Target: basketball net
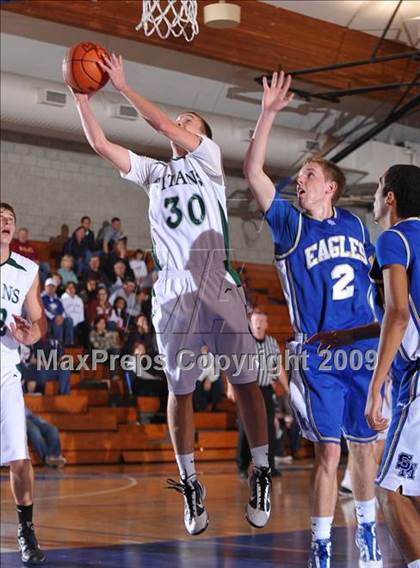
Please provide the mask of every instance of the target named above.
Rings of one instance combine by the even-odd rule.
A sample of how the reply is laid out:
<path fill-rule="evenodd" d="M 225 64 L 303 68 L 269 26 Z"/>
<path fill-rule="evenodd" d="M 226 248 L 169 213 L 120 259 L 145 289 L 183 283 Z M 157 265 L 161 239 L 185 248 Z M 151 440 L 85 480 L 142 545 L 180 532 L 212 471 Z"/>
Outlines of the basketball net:
<path fill-rule="evenodd" d="M 198 34 L 199 28 L 197 21 L 197 0 L 143 0 L 143 8 L 141 22 L 135 27 L 138 32 L 141 28 L 147 36 L 157 33 L 161 39 L 166 39 L 171 35 L 175 37 L 183 36 L 188 43 Z"/>

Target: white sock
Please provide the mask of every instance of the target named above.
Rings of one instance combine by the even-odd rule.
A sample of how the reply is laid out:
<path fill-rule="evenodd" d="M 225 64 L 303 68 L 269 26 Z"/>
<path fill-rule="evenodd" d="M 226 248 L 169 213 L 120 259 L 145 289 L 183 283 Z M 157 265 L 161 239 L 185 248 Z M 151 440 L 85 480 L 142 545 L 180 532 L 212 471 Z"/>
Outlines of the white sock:
<path fill-rule="evenodd" d="M 407 564 L 408 568 L 420 568 L 420 559 L 417 559 Z"/>
<path fill-rule="evenodd" d="M 195 467 L 194 452 L 189 454 L 175 454 L 176 461 L 179 469 L 181 479 L 184 479 L 196 473 Z"/>
<path fill-rule="evenodd" d="M 269 467 L 268 456 L 268 444 L 256 447 L 250 449 L 252 459 L 254 466 L 259 467 Z"/>
<path fill-rule="evenodd" d="M 356 516 L 358 524 L 375 522 L 376 518 L 376 499 L 374 498 L 368 501 L 355 501 L 355 506 Z"/>
<path fill-rule="evenodd" d="M 331 536 L 331 530 L 333 519 L 332 515 L 331 517 L 311 517 L 311 523 L 312 541 L 323 539 L 329 539 Z"/>
<path fill-rule="evenodd" d="M 347 467 L 346 469 L 343 478 L 341 482 L 341 485 L 345 487 L 345 488 L 352 489 L 351 480 L 351 473 L 349 469 Z"/>

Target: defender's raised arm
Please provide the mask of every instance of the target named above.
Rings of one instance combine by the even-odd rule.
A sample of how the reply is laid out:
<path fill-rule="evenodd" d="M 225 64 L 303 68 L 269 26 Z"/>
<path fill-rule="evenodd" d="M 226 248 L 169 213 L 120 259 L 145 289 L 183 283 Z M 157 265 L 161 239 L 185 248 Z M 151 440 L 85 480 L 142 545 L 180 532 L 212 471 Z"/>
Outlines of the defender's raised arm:
<path fill-rule="evenodd" d="M 283 70 L 280 74 L 273 73 L 271 84 L 269 85 L 266 77 L 263 78 L 263 86 L 264 90 L 262 102 L 262 108 L 261 113 L 245 158 L 243 172 L 249 183 L 253 194 L 261 210 L 264 212 L 268 210 L 275 195 L 275 188 L 273 183 L 264 171 L 264 164 L 266 156 L 267 146 L 269 135 L 275 118 L 278 112 L 289 104 L 293 97 L 293 93 L 289 92 L 291 81 L 290 75 L 285 77 Z"/>

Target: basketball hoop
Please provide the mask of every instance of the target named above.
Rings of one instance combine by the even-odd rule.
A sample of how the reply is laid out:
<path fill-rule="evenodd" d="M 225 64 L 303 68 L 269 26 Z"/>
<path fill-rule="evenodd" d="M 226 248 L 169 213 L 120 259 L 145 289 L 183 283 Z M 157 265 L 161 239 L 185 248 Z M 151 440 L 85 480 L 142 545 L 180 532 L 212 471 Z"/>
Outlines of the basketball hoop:
<path fill-rule="evenodd" d="M 198 34 L 199 28 L 197 21 L 197 0 L 143 0 L 143 9 L 141 21 L 136 27 L 137 32 L 142 29 L 147 37 L 156 32 L 160 38 L 166 39 L 171 35 L 175 37 L 183 36 L 188 43 Z"/>

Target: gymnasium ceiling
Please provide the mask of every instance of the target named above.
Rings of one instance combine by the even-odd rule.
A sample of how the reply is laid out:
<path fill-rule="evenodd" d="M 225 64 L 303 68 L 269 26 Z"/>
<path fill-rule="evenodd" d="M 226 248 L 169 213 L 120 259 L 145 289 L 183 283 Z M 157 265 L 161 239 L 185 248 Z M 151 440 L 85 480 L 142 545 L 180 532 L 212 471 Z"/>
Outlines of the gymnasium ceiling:
<path fill-rule="evenodd" d="M 162 40 L 154 35 L 148 38 L 134 29 L 141 16 L 141 2 L 137 0 L 22 0 L 2 3 L 1 66 L 4 71 L 61 82 L 61 63 L 65 50 L 74 43 L 88 39 L 102 44 L 110 50 L 124 54 L 128 79 L 146 96 L 157 102 L 251 120 L 256 119 L 260 102 L 260 88 L 254 78 L 281 67 L 289 71 L 369 58 L 377 46 L 381 33 L 398 2 L 393 0 L 283 2 L 279 1 L 232 0 L 242 6 L 242 23 L 238 28 L 227 30 L 213 30 L 203 25 L 202 8 L 210 0 L 199 0 L 200 33 L 191 44 L 179 39 Z M 347 96 L 335 103 L 314 98 L 307 100 L 298 97 L 278 119 L 277 124 L 307 131 L 309 139 L 324 134 L 338 138 L 353 128 L 369 114 L 368 125 L 381 120 L 404 92 L 405 86 L 398 89 L 378 91 L 367 96 Z M 419 72 L 419 61 L 409 59 L 306 75 L 294 80 L 295 87 L 312 92 L 414 81 Z M 419 21 L 412 18 L 420 14 L 420 1 L 404 0 L 389 31 L 389 38 L 381 43 L 377 55 L 381 56 L 417 50 Z M 392 143 L 419 142 L 420 113 L 418 108 L 375 138 Z M 410 97 L 419 92 L 418 86 L 410 91 Z"/>

